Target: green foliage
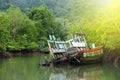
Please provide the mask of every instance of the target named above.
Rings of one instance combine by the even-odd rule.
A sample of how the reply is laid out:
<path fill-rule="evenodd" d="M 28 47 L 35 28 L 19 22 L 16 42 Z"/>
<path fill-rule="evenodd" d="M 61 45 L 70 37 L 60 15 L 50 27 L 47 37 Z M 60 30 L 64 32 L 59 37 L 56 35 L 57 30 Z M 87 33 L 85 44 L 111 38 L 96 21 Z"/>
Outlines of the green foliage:
<path fill-rule="evenodd" d="M 40 27 L 42 26 L 43 27 L 43 31 L 45 31 L 46 30 L 47 32 L 46 32 L 46 36 L 47 36 L 47 34 L 50 34 L 51 33 L 51 29 L 50 28 L 55 27 L 53 25 L 54 24 L 54 20 L 56 19 L 54 17 L 52 14 L 48 9 L 47 6 L 43 5 L 38 8 L 34 8 L 31 11 L 29 15 L 30 19 L 34 20 L 34 21 L 40 21 L 38 22 L 39 24 L 36 24 L 36 26 L 39 26 Z M 41 25 L 39 25 L 41 23 Z M 45 29 L 45 30 L 44 29 Z"/>
<path fill-rule="evenodd" d="M 10 37 L 9 26 L 9 20 L 8 16 L 4 13 L 0 13 L 0 53 L 4 53 L 6 50 L 7 42 L 8 42 Z"/>
<path fill-rule="evenodd" d="M 37 41 L 40 46 L 39 47 L 40 49 L 44 48 L 42 49 L 46 48 L 47 44 L 46 41 L 48 37 L 50 34 L 54 34 L 55 36 L 60 38 L 63 39 L 64 39 L 64 35 L 65 37 L 67 33 L 65 31 L 66 29 L 62 27 L 61 28 L 61 23 L 56 21 L 55 18 L 52 13 L 48 10 L 47 6 L 43 5 L 38 8 L 34 8 L 30 11 L 29 16 L 30 19 L 34 21 L 34 22 L 39 34 L 37 38 Z"/>
<path fill-rule="evenodd" d="M 78 25 L 82 25 L 84 27 L 82 27 L 84 31 L 86 36 L 87 36 L 87 40 L 90 45 L 93 43 L 95 43 L 97 45 L 102 45 L 106 48 L 113 50 L 113 49 L 120 48 L 119 45 L 120 47 L 119 41 L 120 43 L 119 33 L 120 35 L 120 27 L 119 29 L 120 23 L 119 25 L 120 16 L 119 12 L 120 8 L 118 0 L 112 1 L 110 4 L 110 1 L 106 1 L 106 2 L 105 1 L 101 2 L 98 0 L 94 0 L 88 1 L 90 0 L 83 1 L 85 0 L 81 0 L 77 1 L 73 1 L 76 2 L 72 4 L 78 3 L 82 2 L 81 6 L 80 4 L 73 5 L 74 7 L 70 6 L 72 7 L 72 10 L 70 10 L 70 15 L 71 15 L 70 19 L 75 23 L 72 23 L 70 28 L 69 29 L 69 35 L 71 34 L 75 34 L 76 32 L 80 32 L 80 30 L 78 29 L 80 29 Z M 103 2 L 106 3 L 107 4 L 105 6 L 103 3 Z"/>
<path fill-rule="evenodd" d="M 54 27 L 55 31 L 54 29 L 55 33 L 54 31 L 55 36 L 61 40 L 66 40 L 66 38 L 68 34 L 68 30 L 65 24 L 63 25 L 59 22 L 55 22 L 55 29 Z"/>
<path fill-rule="evenodd" d="M 0 0 L 0 10 L 4 10 L 4 11 L 8 9 L 11 4 L 20 8 L 23 12 L 28 13 L 30 12 L 28 11 L 32 10 L 30 9 L 34 7 L 38 7 L 43 4 L 47 5 L 50 11 L 51 11 L 56 15 L 54 16 L 65 18 L 67 18 L 68 14 L 67 14 L 71 7 L 70 6 L 72 5 L 68 5 L 74 2 L 73 1 L 73 0 Z M 71 3 L 68 2 L 70 1 Z"/>
<path fill-rule="evenodd" d="M 82 24 L 84 30 L 87 37 L 87 39 L 90 44 L 95 43 L 98 45 L 103 45 L 107 48 L 109 48 L 113 49 L 117 47 L 119 47 L 119 32 L 120 34 L 119 27 L 119 22 L 120 18 L 119 11 L 119 4 L 118 0 L 112 1 L 114 0 L 111 0 L 112 2 L 104 0 L 105 1 L 95 0 L 58 0 L 60 1 L 54 0 L 16 0 L 18 1 L 10 0 L 0 0 L 0 9 L 3 10 L 7 9 L 8 8 L 10 4 L 20 7 L 21 8 L 10 7 L 8 11 L 7 11 L 10 21 L 10 29 L 11 41 L 14 41 L 24 46 L 24 47 L 28 44 L 32 42 L 36 42 L 39 44 L 46 46 L 46 43 L 42 42 L 42 40 L 46 41 L 49 35 L 49 34 L 54 35 L 58 38 L 62 40 L 63 40 L 66 38 L 67 32 L 66 27 L 67 27 L 69 31 L 69 35 L 73 34 L 73 35 L 77 32 L 81 33 L 80 32 L 80 29 L 78 25 Z M 22 12 L 22 11 L 27 12 L 30 11 L 29 16 L 29 18 L 23 13 Z M 64 20 L 57 21 L 55 18 L 56 15 L 58 18 L 62 18 Z M 21 41 L 23 38 L 23 44 Z M 51 10 L 53 13 L 53 14 L 50 12 Z M 39 8 L 34 8 L 34 7 L 38 7 Z M 55 16 L 53 15 L 54 13 L 55 15 Z M 112 3 L 112 8 L 111 6 Z M 32 7 L 32 11 L 31 9 Z M 66 23 L 67 21 L 67 25 Z"/>
<path fill-rule="evenodd" d="M 10 4 L 9 5 L 9 0 L 0 0 L 0 11 L 3 11 L 9 8 Z"/>
<path fill-rule="evenodd" d="M 120 48 L 119 45 L 120 47 L 120 37 L 119 39 L 120 33 L 120 29 L 119 25 L 120 26 L 119 22 L 120 18 L 120 15 L 118 10 L 114 9 L 114 10 L 113 12 L 114 4 L 113 7 L 106 6 L 104 10 L 103 8 L 104 12 L 104 13 L 102 12 L 96 13 L 96 15 L 94 15 L 95 19 L 91 20 L 92 21 L 86 23 L 84 28 L 88 39 L 90 43 L 91 42 L 94 42 L 98 45 L 102 45 L 106 48 L 111 49 L 109 50 L 114 50 Z M 117 6 L 115 7 L 118 9 L 120 9 L 119 7 L 120 7 L 120 6 Z M 102 13 L 102 15 L 100 14 Z M 112 9 L 112 12 L 111 10 Z"/>
<path fill-rule="evenodd" d="M 47 44 L 46 41 L 48 38 L 49 34 L 53 34 L 54 35 L 58 38 L 63 40 L 67 34 L 67 32 L 65 26 L 62 25 L 62 23 L 56 20 L 54 15 L 49 11 L 47 6 L 45 5 L 43 5 L 37 8 L 34 8 L 30 11 L 29 16 L 29 17 L 24 13 L 21 10 L 21 9 L 12 5 L 11 5 L 9 9 L 6 12 L 6 14 L 1 13 L 1 19 L 0 30 L 1 30 L 0 34 L 2 35 L 0 41 L 1 39 L 1 43 L 2 42 L 0 46 L 1 52 L 5 52 L 7 47 L 7 50 L 12 50 L 10 51 L 18 50 L 16 51 L 27 50 L 48 50 Z M 5 5 L 7 2 L 8 4 L 13 2 L 15 2 L 11 0 L 10 2 L 4 1 Z M 51 6 L 49 3 L 53 4 L 50 2 L 48 1 L 48 5 Z M 42 3 L 47 2 L 47 1 L 43 1 Z M 17 2 L 22 2 L 18 0 L 17 0 Z M 15 3 L 18 4 L 20 3 Z M 22 7 L 25 5 L 21 6 Z M 4 18 L 5 15 L 5 20 Z M 3 21 L 2 19 L 3 17 Z"/>
<path fill-rule="evenodd" d="M 38 48 L 38 44 L 36 42 L 32 42 L 28 44 L 26 49 L 29 50 L 37 50 Z"/>
<path fill-rule="evenodd" d="M 9 20 L 8 16 L 4 13 L 0 13 L 0 53 L 5 53 L 6 51 L 7 42 L 8 42 L 10 37 L 9 26 Z"/>
<path fill-rule="evenodd" d="M 20 43 L 19 43 L 15 41 L 12 41 L 8 43 L 7 49 L 10 51 L 20 51 L 25 48 L 23 47 L 25 46 L 21 46 Z"/>
<path fill-rule="evenodd" d="M 11 50 L 20 50 L 29 49 L 29 50 L 33 49 L 37 48 L 35 47 L 39 45 L 35 44 L 36 39 L 38 34 L 37 30 L 34 24 L 28 17 L 28 16 L 21 12 L 22 11 L 18 8 L 16 8 L 12 6 L 12 8 L 11 6 L 7 12 L 8 15 L 10 19 L 10 27 L 11 41 L 9 42 L 8 49 Z M 32 47 L 28 47 L 32 45 L 33 45 L 35 46 Z"/>
<path fill-rule="evenodd" d="M 80 27 L 73 24 L 72 24 L 69 29 L 69 35 L 75 35 L 77 33 L 75 32 L 80 32 Z"/>

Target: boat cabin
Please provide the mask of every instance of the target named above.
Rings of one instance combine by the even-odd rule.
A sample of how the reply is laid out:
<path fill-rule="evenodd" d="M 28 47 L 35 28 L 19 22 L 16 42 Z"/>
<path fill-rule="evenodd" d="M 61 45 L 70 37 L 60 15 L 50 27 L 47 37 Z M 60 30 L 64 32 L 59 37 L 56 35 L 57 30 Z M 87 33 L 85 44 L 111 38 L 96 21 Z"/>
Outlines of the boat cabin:
<path fill-rule="evenodd" d="M 75 38 L 65 41 L 56 41 L 54 35 L 53 38 L 55 40 L 48 40 L 47 41 L 49 48 L 50 53 L 54 59 L 55 57 L 56 59 L 56 55 L 62 55 L 63 56 L 69 53 L 69 51 L 68 53 L 69 48 L 76 48 L 80 50 L 85 50 L 87 48 L 87 44 L 86 40 L 84 36 L 84 34 L 78 34 L 73 37 Z M 51 36 L 50 36 L 50 39 L 53 37 Z"/>

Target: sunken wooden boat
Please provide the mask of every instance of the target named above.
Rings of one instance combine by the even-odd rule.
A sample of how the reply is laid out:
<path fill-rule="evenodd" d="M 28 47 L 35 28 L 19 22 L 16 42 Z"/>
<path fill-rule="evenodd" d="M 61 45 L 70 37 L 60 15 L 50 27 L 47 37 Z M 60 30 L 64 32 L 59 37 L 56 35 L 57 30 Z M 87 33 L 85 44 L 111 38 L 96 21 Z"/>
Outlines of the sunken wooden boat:
<path fill-rule="evenodd" d="M 93 43 L 91 48 L 89 47 L 88 46 L 88 45 L 85 38 L 84 34 L 77 34 L 74 38 L 67 41 L 59 41 L 51 40 L 47 40 L 50 52 L 51 57 L 52 55 L 52 60 L 50 62 L 46 60 L 46 63 L 42 65 L 52 65 L 50 64 L 55 65 L 64 64 L 68 63 L 73 64 L 87 64 L 101 62 L 103 57 L 103 47 L 101 46 L 95 47 L 95 43 L 94 45 Z"/>

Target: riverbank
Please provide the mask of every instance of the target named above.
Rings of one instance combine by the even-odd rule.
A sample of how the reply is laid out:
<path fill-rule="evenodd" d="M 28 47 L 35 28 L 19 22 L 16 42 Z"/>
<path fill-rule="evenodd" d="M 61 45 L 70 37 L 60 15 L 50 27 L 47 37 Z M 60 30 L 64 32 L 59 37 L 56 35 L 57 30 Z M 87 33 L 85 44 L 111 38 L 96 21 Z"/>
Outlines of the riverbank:
<path fill-rule="evenodd" d="M 103 63 L 108 63 L 113 65 L 119 68 L 120 68 L 120 56 L 119 49 L 114 50 L 104 49 L 104 52 Z M 0 54 L 0 59 L 9 58 L 19 56 L 38 56 L 43 53 L 46 54 L 50 53 L 47 51 L 7 51 L 6 53 Z"/>
<path fill-rule="evenodd" d="M 25 50 L 27 51 L 8 51 L 5 53 L 0 53 L 0 59 L 7 58 L 9 58 L 19 56 L 37 56 L 43 53 L 46 54 L 50 53 L 47 51 L 29 51 Z"/>
<path fill-rule="evenodd" d="M 0 53 L 0 59 L 9 58 L 13 57 L 10 55 L 12 54 L 10 54 L 6 52 L 7 53 Z"/>

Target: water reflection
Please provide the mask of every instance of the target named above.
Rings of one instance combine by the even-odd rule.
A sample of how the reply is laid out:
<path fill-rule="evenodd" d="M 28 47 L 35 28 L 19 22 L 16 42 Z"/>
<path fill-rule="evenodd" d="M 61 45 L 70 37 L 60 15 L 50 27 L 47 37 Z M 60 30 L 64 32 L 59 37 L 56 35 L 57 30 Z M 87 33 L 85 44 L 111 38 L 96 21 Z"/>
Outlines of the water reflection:
<path fill-rule="evenodd" d="M 77 66 L 79 67 L 72 66 L 58 67 L 53 69 L 53 71 L 50 76 L 49 80 L 84 80 L 101 78 L 103 74 L 103 71 L 102 66 L 98 65 L 90 65 L 88 66 Z"/>
<path fill-rule="evenodd" d="M 119 80 L 120 78 L 120 70 L 110 65 L 106 65 L 102 64 L 93 65 L 73 66 L 69 65 L 65 66 L 49 67 L 39 67 L 38 64 L 41 63 L 39 62 L 44 63 L 44 56 L 39 57 L 41 58 L 37 57 L 20 57 L 8 59 L 6 59 L 2 61 L 0 61 L 0 80 Z"/>

